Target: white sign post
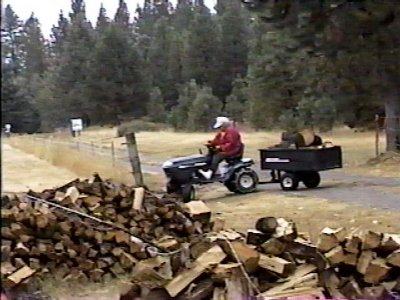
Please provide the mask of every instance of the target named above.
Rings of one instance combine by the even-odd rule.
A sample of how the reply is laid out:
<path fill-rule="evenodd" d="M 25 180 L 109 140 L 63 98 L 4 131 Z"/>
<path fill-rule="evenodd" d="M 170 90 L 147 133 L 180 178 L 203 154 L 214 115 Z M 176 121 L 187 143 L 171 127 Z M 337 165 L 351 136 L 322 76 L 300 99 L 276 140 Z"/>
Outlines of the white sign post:
<path fill-rule="evenodd" d="M 74 136 L 80 135 L 80 134 L 83 129 L 83 123 L 82 119 L 71 119 L 71 125 L 73 137 Z"/>

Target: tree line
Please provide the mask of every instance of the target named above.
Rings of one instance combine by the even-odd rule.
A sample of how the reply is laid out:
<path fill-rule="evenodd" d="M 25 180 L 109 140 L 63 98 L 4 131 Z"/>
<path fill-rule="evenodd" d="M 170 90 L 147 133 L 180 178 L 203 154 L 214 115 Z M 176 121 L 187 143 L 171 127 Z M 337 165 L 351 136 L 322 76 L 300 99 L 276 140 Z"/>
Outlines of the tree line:
<path fill-rule="evenodd" d="M 49 39 L 43 37 L 38 19 L 33 15 L 27 20 L 22 21 L 9 5 L 2 9 L 2 123 L 13 123 L 14 130 L 21 132 L 47 131 L 66 126 L 70 118 L 80 117 L 94 125 L 115 124 L 130 118 L 142 118 L 154 122 L 167 123 L 179 130 L 207 130 L 213 117 L 223 113 L 239 122 L 246 122 L 258 129 L 277 127 L 293 130 L 306 127 L 328 130 L 337 123 L 344 123 L 352 127 L 371 125 L 376 111 L 384 108 L 393 120 L 400 115 L 399 82 L 399 7 L 390 2 L 362 1 L 313 0 L 301 1 L 246 1 L 245 6 L 239 1 L 218 1 L 213 12 L 200 0 L 179 0 L 175 7 L 168 1 L 146 0 L 136 11 L 133 23 L 125 1 L 120 0 L 116 14 L 110 17 L 101 5 L 95 25 L 87 20 L 84 0 L 71 0 L 71 11 L 66 15 L 62 11 Z M 392 123 L 395 139 L 399 124 Z"/>

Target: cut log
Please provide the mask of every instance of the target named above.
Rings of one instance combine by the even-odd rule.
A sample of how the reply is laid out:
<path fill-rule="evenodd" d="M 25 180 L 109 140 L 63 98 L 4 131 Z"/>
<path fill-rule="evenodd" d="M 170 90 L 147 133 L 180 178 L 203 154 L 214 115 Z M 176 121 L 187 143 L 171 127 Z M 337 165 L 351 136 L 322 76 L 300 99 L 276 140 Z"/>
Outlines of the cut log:
<path fill-rule="evenodd" d="M 211 211 L 210 208 L 206 206 L 206 204 L 202 201 L 192 201 L 185 204 L 185 208 L 186 208 L 189 214 L 191 219 L 194 221 L 199 221 L 204 224 L 206 224 L 210 222 L 211 215 Z"/>
<path fill-rule="evenodd" d="M 325 253 L 325 256 L 326 258 L 329 262 L 331 266 L 335 266 L 345 261 L 345 255 L 341 246 L 338 246 L 334 248 L 327 253 Z"/>
<path fill-rule="evenodd" d="M 361 289 L 359 285 L 354 279 L 355 278 L 351 278 L 340 290 L 340 292 L 344 295 L 346 299 L 362 299 L 363 294 Z"/>
<path fill-rule="evenodd" d="M 307 259 L 316 257 L 318 252 L 316 246 L 312 244 L 308 241 L 298 238 L 293 241 L 289 243 L 287 243 L 285 251 L 289 252 L 291 254 L 297 258 L 303 259 Z"/>
<path fill-rule="evenodd" d="M 212 280 L 207 278 L 202 280 L 198 283 L 196 285 L 190 292 L 185 294 L 185 299 L 190 300 L 196 300 L 209 299 L 212 297 L 214 289 L 214 285 Z M 162 298 L 165 299 L 166 297 Z"/>
<path fill-rule="evenodd" d="M 123 231 L 116 231 L 115 234 L 115 242 L 118 244 L 129 245 L 130 243 L 130 235 L 127 233 Z"/>
<path fill-rule="evenodd" d="M 250 245 L 260 245 L 267 241 L 269 237 L 270 236 L 258 230 L 252 229 L 251 229 L 247 231 L 246 243 Z"/>
<path fill-rule="evenodd" d="M 65 194 L 65 196 L 63 200 L 68 197 L 71 201 L 73 203 L 77 203 L 75 202 L 79 199 L 80 193 L 78 189 L 75 187 L 73 186 L 68 188 Z"/>
<path fill-rule="evenodd" d="M 322 299 L 320 300 L 326 299 L 324 295 L 323 290 L 320 288 L 300 287 L 298 288 L 294 288 L 290 290 L 286 291 L 279 292 L 273 293 L 263 293 L 262 299 L 265 300 L 299 300 L 297 299 L 306 300 L 313 300 Z"/>
<path fill-rule="evenodd" d="M 166 285 L 166 289 L 171 297 L 175 297 L 185 288 L 198 277 L 208 268 L 219 263 L 227 256 L 219 246 L 214 246 L 206 252 L 201 255 L 194 263 L 192 268 L 185 270 L 177 276 L 171 281 Z"/>
<path fill-rule="evenodd" d="M 275 230 L 274 234 L 272 236 L 279 239 L 283 241 L 292 241 L 296 239 L 297 237 L 297 230 L 295 224 L 291 221 L 289 221 L 283 218 L 278 218 L 277 221 L 278 225 Z"/>
<path fill-rule="evenodd" d="M 120 256 L 120 259 L 121 265 L 124 269 L 131 268 L 136 265 L 136 263 L 139 261 L 130 254 L 125 252 L 122 252 Z"/>
<path fill-rule="evenodd" d="M 133 209 L 140 211 L 142 208 L 145 192 L 145 190 L 143 187 L 139 187 L 134 189 L 135 193 L 134 194 Z"/>
<path fill-rule="evenodd" d="M 101 202 L 102 202 L 102 199 L 100 197 L 94 196 L 90 196 L 83 198 L 83 202 L 86 206 L 91 207 L 93 207 L 97 205 Z"/>
<path fill-rule="evenodd" d="M 380 245 L 379 248 L 379 250 L 387 252 L 392 252 L 396 250 L 400 249 L 400 234 L 384 234 Z"/>
<path fill-rule="evenodd" d="M 382 239 L 382 234 L 371 231 L 369 231 L 365 233 L 362 239 L 362 250 L 368 250 L 377 248 L 381 243 Z"/>
<path fill-rule="evenodd" d="M 29 266 L 24 266 L 16 271 L 10 275 L 3 281 L 2 282 L 3 288 L 11 288 L 19 284 L 23 281 L 35 274 L 36 270 L 34 270 L 28 267 Z"/>
<path fill-rule="evenodd" d="M 356 266 L 357 264 L 358 259 L 358 255 L 355 253 L 346 253 L 344 256 L 344 264 L 352 266 Z"/>
<path fill-rule="evenodd" d="M 238 241 L 234 241 L 230 243 L 231 246 L 227 243 L 224 248 L 226 248 L 226 253 L 228 253 L 235 262 L 236 260 L 236 256 L 237 256 L 239 260 L 238 262 L 242 263 L 246 271 L 250 273 L 255 271 L 258 267 L 258 265 L 260 257 L 260 253 L 259 253 L 255 250 L 251 248 L 247 245 L 242 242 Z"/>
<path fill-rule="evenodd" d="M 362 299 L 371 300 L 379 300 L 390 299 L 390 297 L 388 291 L 382 286 L 376 286 L 372 287 L 365 287 L 362 292 Z"/>
<path fill-rule="evenodd" d="M 364 280 L 366 283 L 377 284 L 384 280 L 388 276 L 389 272 L 391 269 L 391 267 L 387 265 L 385 260 L 381 258 L 378 258 L 371 261 L 367 268 L 364 276 Z"/>
<path fill-rule="evenodd" d="M 286 244 L 282 242 L 275 238 L 271 238 L 262 244 L 261 247 L 262 251 L 266 254 L 275 255 L 280 255 L 285 251 L 286 245 Z"/>
<path fill-rule="evenodd" d="M 240 267 L 240 263 L 229 263 L 227 264 L 220 264 L 215 268 L 214 268 L 212 272 L 212 276 L 213 280 L 220 283 L 222 282 L 222 283 L 231 276 L 231 273 L 236 269 Z"/>
<path fill-rule="evenodd" d="M 367 270 L 368 267 L 373 259 L 374 259 L 375 255 L 372 251 L 366 250 L 368 251 L 363 251 L 358 259 L 357 266 L 356 265 L 357 271 L 361 274 L 365 274 Z"/>
<path fill-rule="evenodd" d="M 214 222 L 212 230 L 214 232 L 219 232 L 223 230 L 225 226 L 225 219 L 218 217 L 217 216 L 214 220 Z"/>
<path fill-rule="evenodd" d="M 400 267 L 400 250 L 396 250 L 387 257 L 387 263 L 393 266 Z"/>
<path fill-rule="evenodd" d="M 282 283 L 272 288 L 265 292 L 257 296 L 260 297 L 266 297 L 270 296 L 271 297 L 277 293 L 281 292 L 286 291 L 295 287 L 303 282 L 312 280 L 317 286 L 318 281 L 318 277 L 316 273 L 311 273 L 316 270 L 316 266 L 305 264 L 297 268 L 293 275 L 287 278 L 287 282 Z"/>
<path fill-rule="evenodd" d="M 16 269 L 16 267 L 15 267 L 9 262 L 2 262 L 1 265 L 1 273 L 2 277 L 13 273 Z"/>
<path fill-rule="evenodd" d="M 346 230 L 343 228 L 334 229 L 327 227 L 320 232 L 319 238 L 317 242 L 317 248 L 322 252 L 327 252 L 338 246 L 341 242 L 343 242 L 346 236 Z"/>
<path fill-rule="evenodd" d="M 283 276 L 287 276 L 291 274 L 295 269 L 296 268 L 295 264 L 284 259 L 278 257 L 265 255 L 261 254 L 263 255 L 260 255 L 259 266 L 260 268 L 268 270 Z"/>
<path fill-rule="evenodd" d="M 360 252 L 361 248 L 362 240 L 359 236 L 353 235 L 347 239 L 345 244 L 344 249 L 346 252 L 358 254 Z"/>
<path fill-rule="evenodd" d="M 225 289 L 220 287 L 216 287 L 214 290 L 212 300 L 226 300 L 228 299 L 226 295 L 226 291 Z"/>
<path fill-rule="evenodd" d="M 278 222 L 276 218 L 274 217 L 263 217 L 265 218 L 261 218 L 256 221 L 255 228 L 259 231 L 270 235 L 274 233 L 278 226 Z"/>
<path fill-rule="evenodd" d="M 225 283 L 227 291 L 227 299 L 244 299 L 254 295 L 251 293 L 253 292 L 249 285 L 249 284 L 239 268 L 234 268 L 230 274 L 229 278 L 225 279 Z"/>
<path fill-rule="evenodd" d="M 16 248 L 15 246 L 14 251 L 17 255 L 21 256 L 25 256 L 29 255 L 30 251 L 31 250 L 22 243 L 17 243 Z"/>

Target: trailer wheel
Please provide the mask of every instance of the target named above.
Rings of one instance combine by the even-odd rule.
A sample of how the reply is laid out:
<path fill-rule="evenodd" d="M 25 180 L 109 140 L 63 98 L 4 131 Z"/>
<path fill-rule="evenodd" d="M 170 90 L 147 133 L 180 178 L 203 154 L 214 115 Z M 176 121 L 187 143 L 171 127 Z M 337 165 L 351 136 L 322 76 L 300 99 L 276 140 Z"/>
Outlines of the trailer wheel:
<path fill-rule="evenodd" d="M 303 176 L 302 174 L 302 180 L 304 184 L 307 188 L 316 188 L 320 184 L 321 178 L 318 172 L 314 171 L 310 172 L 306 172 Z"/>
<path fill-rule="evenodd" d="M 253 170 L 247 169 L 249 170 L 243 169 L 236 173 L 232 183 L 234 186 L 234 192 L 240 194 L 252 193 L 256 190 L 258 183 L 258 177 L 257 173 Z"/>
<path fill-rule="evenodd" d="M 181 194 L 184 202 L 186 203 L 191 201 L 195 199 L 195 189 L 193 185 L 189 184 L 186 184 L 181 187 Z"/>
<path fill-rule="evenodd" d="M 280 184 L 283 191 L 292 191 L 297 189 L 299 184 L 299 180 L 298 176 L 294 173 L 286 173 L 281 176 Z"/>

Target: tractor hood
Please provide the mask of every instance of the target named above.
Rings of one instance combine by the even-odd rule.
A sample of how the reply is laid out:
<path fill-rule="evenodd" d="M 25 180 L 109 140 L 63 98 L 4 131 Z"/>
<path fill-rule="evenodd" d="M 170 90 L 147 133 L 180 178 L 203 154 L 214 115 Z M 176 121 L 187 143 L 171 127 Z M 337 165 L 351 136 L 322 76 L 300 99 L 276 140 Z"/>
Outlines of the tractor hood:
<path fill-rule="evenodd" d="M 167 161 L 163 163 L 162 167 L 165 169 L 166 168 L 172 168 L 190 166 L 201 166 L 207 163 L 208 159 L 208 157 L 204 155 L 198 155 L 200 154 L 196 155 L 174 158 Z"/>

